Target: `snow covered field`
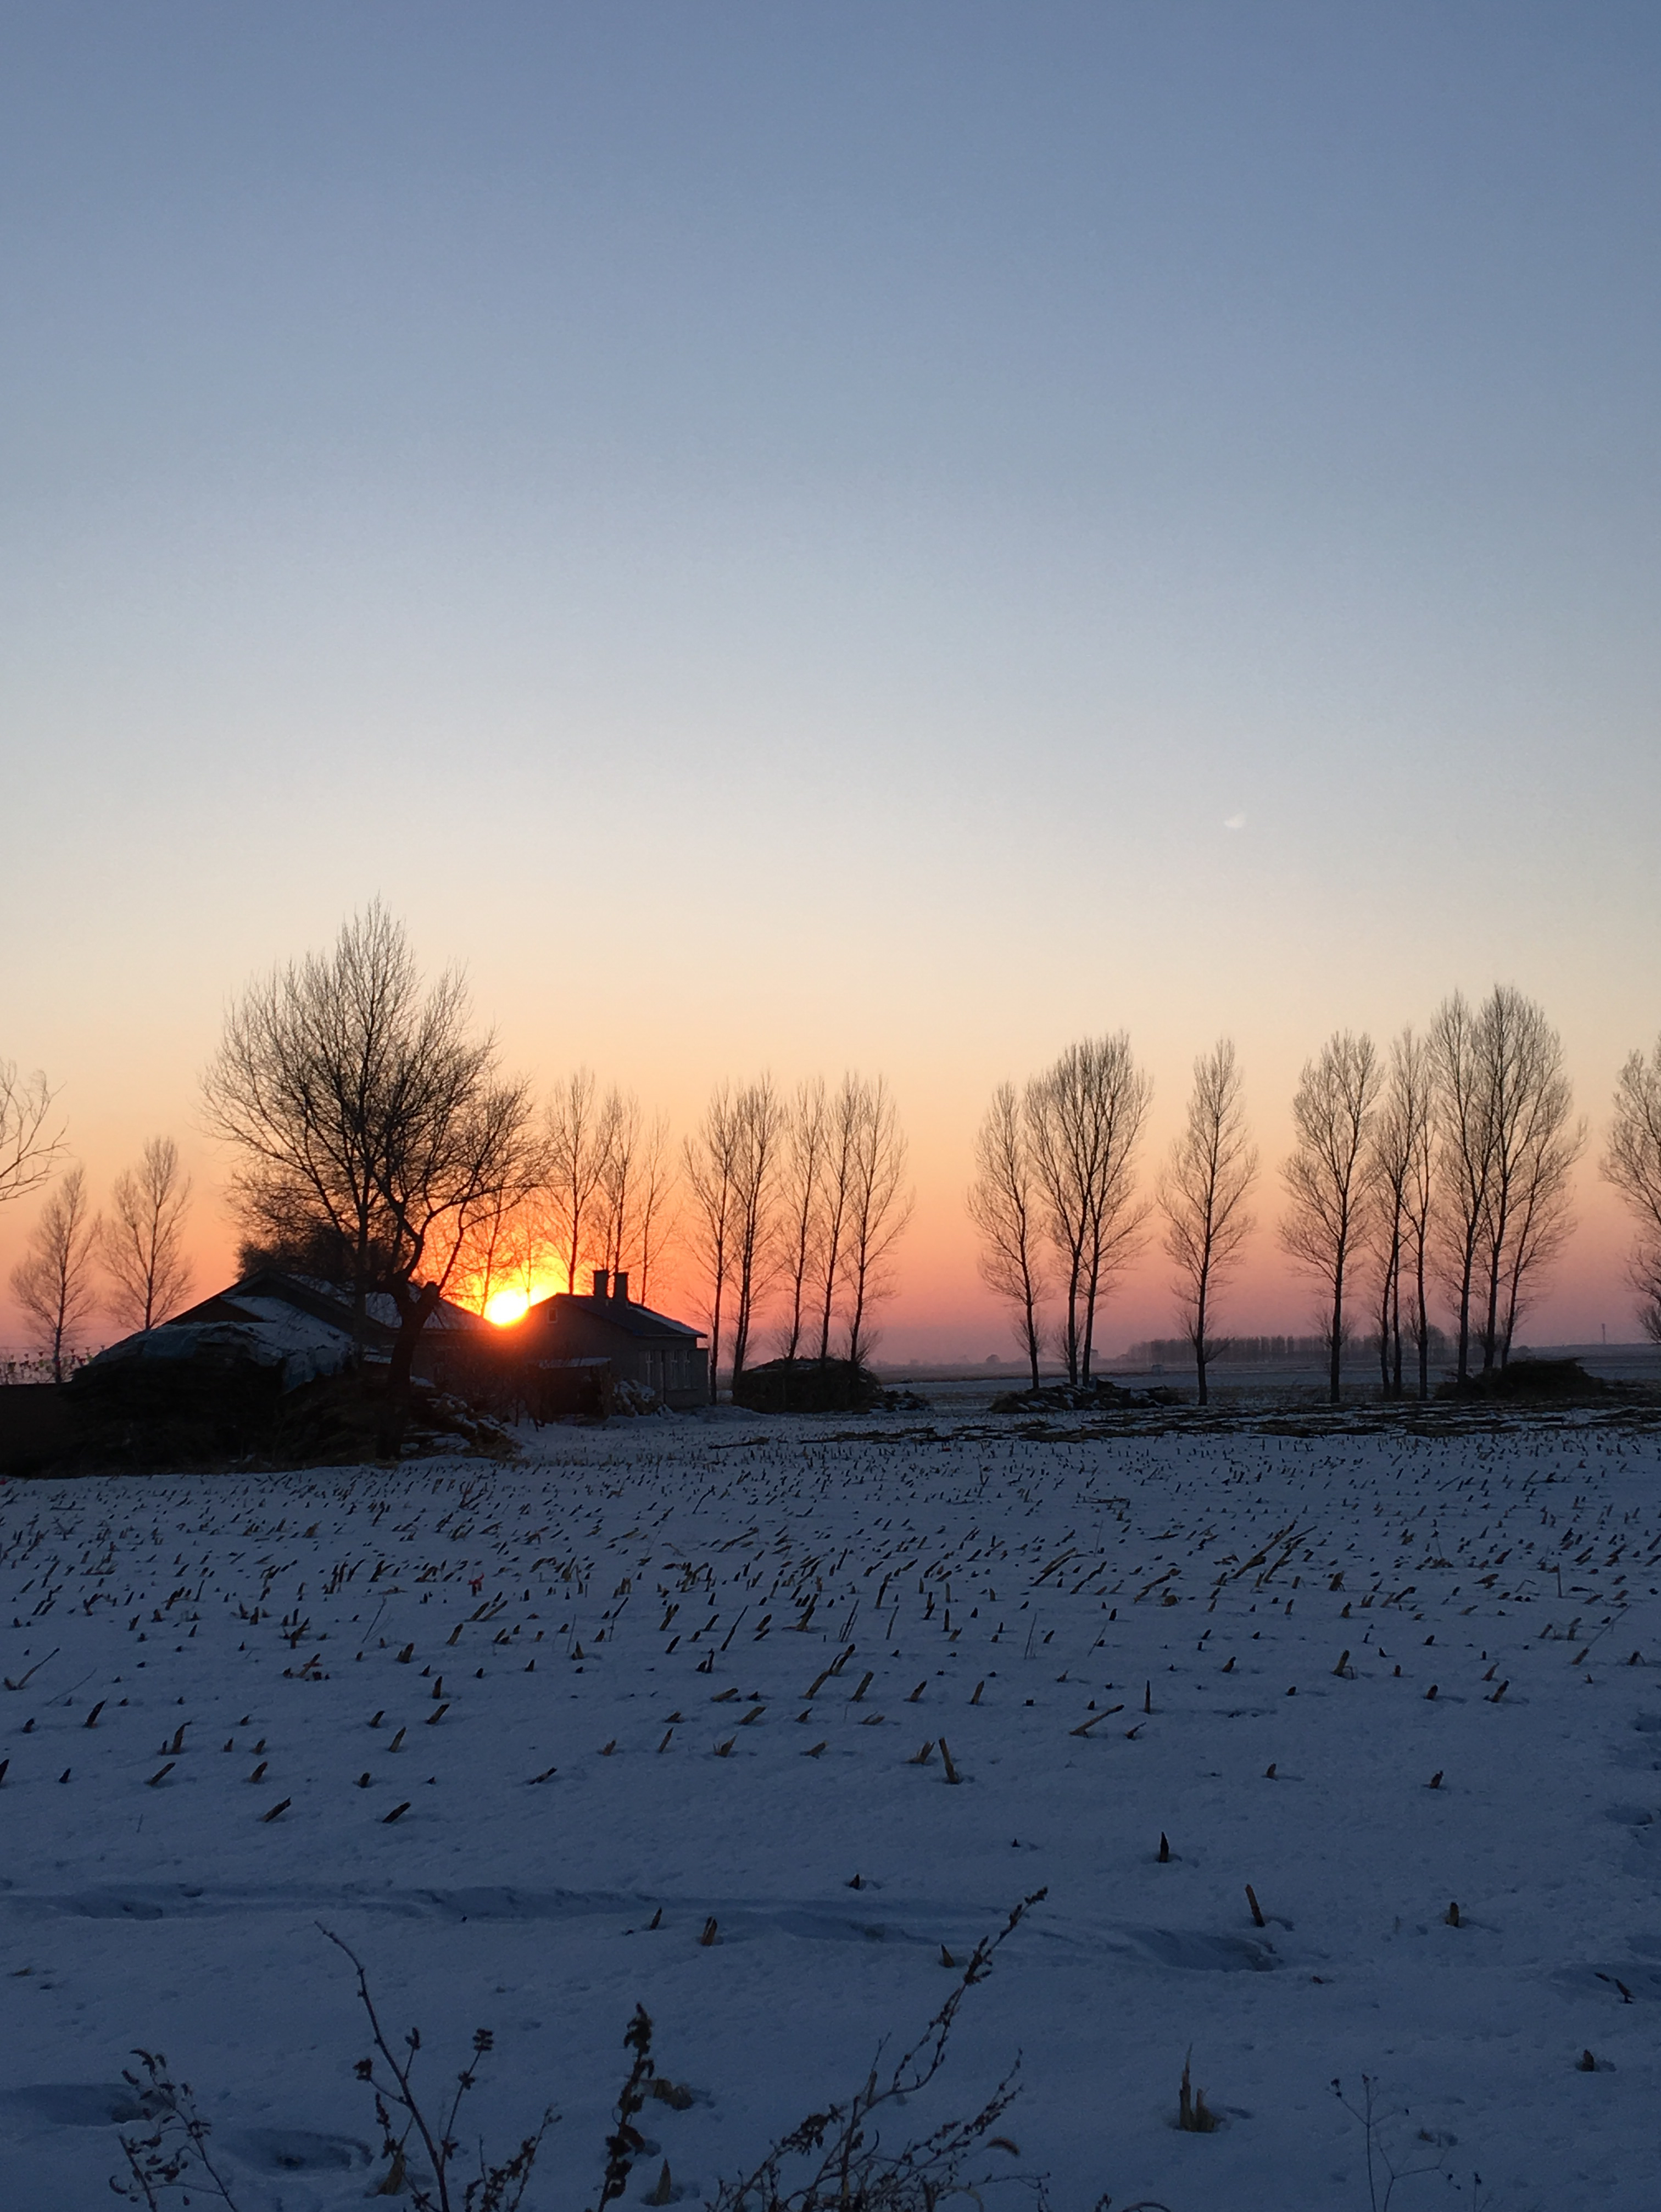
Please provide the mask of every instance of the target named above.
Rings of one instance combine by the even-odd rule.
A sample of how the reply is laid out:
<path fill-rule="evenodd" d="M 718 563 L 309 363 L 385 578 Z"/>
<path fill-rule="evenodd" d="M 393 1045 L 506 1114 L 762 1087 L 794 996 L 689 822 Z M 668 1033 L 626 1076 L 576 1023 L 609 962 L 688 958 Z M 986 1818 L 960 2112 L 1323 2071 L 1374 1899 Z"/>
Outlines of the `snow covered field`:
<path fill-rule="evenodd" d="M 143 2044 L 194 2083 L 244 2211 L 319 2212 L 363 2201 L 379 2138 L 352 2063 L 368 2046 L 337 1932 L 363 1956 L 389 2027 L 420 2024 L 430 2083 L 454 2074 L 478 2025 L 496 2039 L 467 2119 L 502 2148 L 557 2106 L 529 2207 L 568 2212 L 593 2203 L 632 2006 L 653 2014 L 660 2067 L 697 2094 L 684 2111 L 654 2103 L 630 2202 L 660 2183 L 706 2199 L 777 2130 L 861 2079 L 879 2037 L 922 2027 L 969 1950 L 1025 1893 L 1048 1891 L 964 2005 L 939 2100 L 897 2121 L 972 2106 L 1020 2051 L 1024 2094 L 1002 2124 L 1065 2211 L 1154 2196 L 1180 2212 L 1366 2207 L 1365 2135 L 1331 2093 L 1377 2076 L 1396 2160 L 1442 2167 L 1397 2187 L 1391 2212 L 1449 2204 L 1649 2212 L 1660 2202 L 1661 1468 L 1652 1435 L 1583 1429 L 1457 1437 L 1210 1436 L 1015 1441 L 983 1421 L 943 1440 L 891 1418 L 857 1437 L 733 1417 L 542 1432 L 522 1464 L 9 1486 L 0 1492 L 1 2202 L 12 2212 L 110 2204 L 121 2069 Z M 1176 2131 L 1177 2081 L 1189 2048 L 1220 2130 Z"/>

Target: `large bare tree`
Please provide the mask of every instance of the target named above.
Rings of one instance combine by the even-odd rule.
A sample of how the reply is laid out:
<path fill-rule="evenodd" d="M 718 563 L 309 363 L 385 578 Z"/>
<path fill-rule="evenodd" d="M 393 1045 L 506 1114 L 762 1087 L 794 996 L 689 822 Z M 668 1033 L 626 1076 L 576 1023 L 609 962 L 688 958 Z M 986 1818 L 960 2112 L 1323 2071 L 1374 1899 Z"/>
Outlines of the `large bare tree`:
<path fill-rule="evenodd" d="M 1621 1070 L 1614 1100 L 1614 1116 L 1601 1169 L 1604 1177 L 1620 1191 L 1636 1220 L 1637 1237 L 1629 1261 L 1629 1281 L 1638 1295 L 1640 1322 L 1651 1340 L 1661 1344 L 1661 1038 L 1650 1054 L 1633 1051 Z"/>
<path fill-rule="evenodd" d="M 1070 1382 L 1089 1382 L 1097 1310 L 1110 1285 L 1141 1249 L 1149 1206 L 1136 1197 L 1135 1177 L 1136 1152 L 1151 1097 L 1151 1082 L 1135 1063 L 1127 1032 L 1074 1044 L 1027 1087 L 1023 1105 L 1034 1166 L 1044 1200 L 1048 1230 L 1062 1267 L 1065 1300 L 1062 1344 Z"/>
<path fill-rule="evenodd" d="M 1336 1032 L 1304 1067 L 1293 1105 L 1294 1148 L 1281 1170 L 1289 1205 L 1280 1230 L 1283 1246 L 1296 1264 L 1317 1281 L 1323 1300 L 1323 1336 L 1329 1354 L 1330 1402 L 1341 1402 L 1341 1358 L 1351 1328 L 1344 1302 L 1352 1264 L 1365 1232 L 1368 1199 L 1366 1158 L 1379 1082 L 1378 1055 L 1369 1036 Z"/>
<path fill-rule="evenodd" d="M 52 1127 L 54 1097 L 42 1072 L 21 1076 L 12 1061 L 0 1061 L 0 1204 L 29 1195 L 49 1178 L 64 1142 L 63 1128 Z"/>
<path fill-rule="evenodd" d="M 1215 1294 L 1235 1265 L 1255 1223 L 1244 1203 L 1257 1173 L 1258 1154 L 1250 1141 L 1244 1109 L 1243 1082 L 1232 1040 L 1225 1038 L 1194 1061 L 1194 1080 L 1184 1126 L 1174 1141 L 1157 1193 L 1166 1223 L 1165 1249 L 1177 1268 L 1177 1300 L 1183 1333 L 1194 1352 L 1199 1405 L 1208 1403 L 1208 1364 L 1221 1346 L 1210 1334 Z"/>
<path fill-rule="evenodd" d="M 979 1267 L 982 1278 L 994 1294 L 1010 1307 L 1012 1324 L 1029 1366 L 1032 1389 L 1039 1388 L 1043 1332 L 1039 1310 L 1050 1287 L 1043 1265 L 1043 1198 L 1033 1164 L 1019 1094 L 1007 1081 L 997 1086 L 977 1136 L 974 1176 L 967 1198 L 968 1211 L 980 1234 Z"/>
<path fill-rule="evenodd" d="M 465 984 L 453 970 L 424 987 L 403 928 L 378 902 L 343 925 L 332 950 L 281 966 L 247 990 L 228 1015 L 222 1042 L 203 1079 L 209 1125 L 235 1149 L 233 1198 L 250 1238 L 272 1250 L 314 1254 L 350 1292 L 360 1357 L 368 1296 L 389 1294 L 399 1319 L 388 1378 L 395 1388 L 407 1382 L 420 1333 L 466 1249 L 471 1227 L 522 1175 L 530 1109 L 525 1085 L 500 1077 L 494 1039 L 474 1033 Z"/>
<path fill-rule="evenodd" d="M 131 1329 L 147 1330 L 181 1306 L 190 1287 L 191 1270 L 183 1249 L 184 1227 L 192 1183 L 181 1167 L 176 1143 L 170 1136 L 149 1139 L 137 1167 L 122 1170 L 113 1183 L 111 1213 L 103 1224 L 100 1253 L 110 1285 L 109 1308 L 118 1320 Z"/>
<path fill-rule="evenodd" d="M 857 1368 L 877 1340 L 870 1322 L 873 1309 L 893 1294 L 892 1254 L 911 1218 L 915 1198 L 904 1186 L 907 1145 L 886 1081 L 881 1075 L 873 1081 L 861 1081 L 845 1225 L 846 1289 L 849 1333 L 846 1358 Z"/>
<path fill-rule="evenodd" d="M 83 1327 L 98 1305 L 94 1263 L 99 1240 L 99 1224 L 88 1201 L 83 1170 L 78 1165 L 69 1170 L 46 1201 L 28 1237 L 26 1255 L 10 1274 L 12 1291 L 30 1322 L 33 1340 L 38 1351 L 51 1361 L 55 1382 L 64 1381 L 65 1361 L 76 1349 Z"/>

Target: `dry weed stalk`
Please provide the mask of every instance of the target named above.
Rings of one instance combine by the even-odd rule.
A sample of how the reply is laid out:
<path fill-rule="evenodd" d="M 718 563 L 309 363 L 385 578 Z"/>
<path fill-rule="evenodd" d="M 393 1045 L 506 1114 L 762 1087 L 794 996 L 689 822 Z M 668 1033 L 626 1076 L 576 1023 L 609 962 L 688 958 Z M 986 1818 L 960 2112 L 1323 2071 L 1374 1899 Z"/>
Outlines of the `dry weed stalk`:
<path fill-rule="evenodd" d="M 606 2142 L 607 2159 L 595 2212 L 605 2212 L 605 2208 L 624 2196 L 635 2156 L 644 2148 L 644 2140 L 633 2124 L 654 2083 L 655 2068 L 651 2057 L 652 2021 L 638 2002 L 624 2039 L 625 2046 L 635 2053 L 631 2068 L 619 2094 L 613 2130 Z"/>
<path fill-rule="evenodd" d="M 1388 2212 L 1397 2184 L 1421 2176 L 1446 2172 L 1452 2136 L 1439 2137 L 1421 2128 L 1415 2140 L 1437 2151 L 1436 2157 L 1421 2157 L 1417 2162 L 1396 2164 L 1396 2158 L 1410 2154 L 1393 2153 L 1387 2139 L 1387 2123 L 1405 2121 L 1407 2110 L 1391 2111 L 1381 2105 L 1378 2077 L 1363 2074 L 1361 2099 L 1358 2105 L 1344 2094 L 1341 2078 L 1335 2076 L 1329 2086 L 1343 2109 L 1363 2127 L 1366 2137 L 1366 2176 L 1371 2212 Z M 1473 2212 L 1480 2212 L 1488 2202 L 1480 2175 L 1473 2175 Z"/>
<path fill-rule="evenodd" d="M 721 2185 L 714 2212 L 930 2212 L 945 2199 L 971 2195 L 992 2179 L 1022 2179 L 1043 2207 L 1046 2201 L 1041 2178 L 980 2172 L 967 2177 L 964 2167 L 982 2149 L 1019 2155 L 1012 2141 L 992 2131 L 1015 2097 L 1019 2058 L 979 2109 L 891 2152 L 885 2149 L 877 2118 L 884 2108 L 922 2092 L 941 2070 L 956 2014 L 970 1989 L 985 1976 L 995 1953 L 1046 1891 L 1041 1889 L 1016 1905 L 1001 1931 L 979 1943 L 953 1989 L 914 2044 L 899 2057 L 885 2081 L 875 2066 L 848 2101 L 811 2114 L 774 2144 L 747 2178 Z M 788 2178 L 799 2160 L 807 2162 L 799 2179 Z"/>
<path fill-rule="evenodd" d="M 773 2144 L 747 2178 L 721 2185 L 710 2212 L 930 2212 L 952 2198 L 970 2197 L 985 2209 L 981 2190 L 1013 2180 L 1046 2212 L 1048 2200 L 1042 2175 L 988 2169 L 980 2153 L 1020 2156 L 1017 2144 L 993 2130 L 1016 2098 L 1019 2057 L 979 2108 L 891 2151 L 884 2148 L 879 2116 L 929 2087 L 942 2069 L 957 2014 L 970 1989 L 984 1978 L 1000 1946 L 1047 1893 L 1042 1888 L 1015 1906 L 1001 1930 L 979 1942 L 946 1999 L 883 2080 L 876 2063 L 851 2099 L 811 2114 Z M 456 2192 L 459 2112 L 494 2040 L 481 2028 L 442 2115 L 432 2116 L 411 2080 L 422 2037 L 411 2028 L 399 2056 L 381 2026 L 362 1962 L 338 1935 L 319 1929 L 351 1963 L 376 2054 L 357 2061 L 355 2073 L 373 2092 L 387 2168 L 371 2196 L 408 2196 L 413 2212 L 520 2212 L 553 2112 L 550 2107 L 510 2157 L 492 2166 L 479 2145 L 478 2173 Z M 161 2055 L 138 2051 L 147 2078 L 125 2074 L 152 2133 L 119 2138 L 130 2170 L 110 2184 L 118 2195 L 159 2212 L 161 2191 L 210 2188 L 234 2212 L 237 2204 L 205 2148 L 210 2124 L 196 2112 L 188 2084 L 173 2083 Z M 657 2074 L 651 2053 L 653 2022 L 638 2004 L 624 2038 L 633 2058 L 617 2103 L 595 2212 L 604 2212 L 624 2196 L 635 2162 L 647 2145 L 636 2124 L 649 2097 L 680 2112 L 695 2101 L 692 2091 Z M 648 2203 L 670 2203 L 674 2193 L 666 2161 Z M 1167 2212 L 1167 2208 L 1144 2199 L 1123 2212 Z M 1216 2124 L 1196 2099 L 1202 2125 Z M 1110 2212 L 1110 2198 L 1101 2197 L 1094 2212 Z"/>
<path fill-rule="evenodd" d="M 232 2212 L 236 2212 L 235 2201 L 206 2149 L 211 2124 L 197 2112 L 190 2084 L 173 2081 L 164 2054 L 136 2050 L 145 2078 L 123 2069 L 123 2078 L 134 2091 L 141 2118 L 151 2125 L 150 2134 L 141 2136 L 123 2133 L 118 2137 L 130 2169 L 128 2178 L 111 2177 L 111 2187 L 117 2194 L 158 2212 L 160 2191 L 203 2187 L 202 2176 Z"/>
<path fill-rule="evenodd" d="M 356 1972 L 359 1995 L 386 2079 L 372 2056 L 357 2061 L 356 2076 L 371 2087 L 389 2170 L 375 2194 L 394 2196 L 408 2186 L 414 2212 L 514 2212 L 521 2204 L 543 2138 L 557 2116 L 546 2107 L 537 2129 L 522 2140 L 517 2151 L 498 2165 L 487 2165 L 481 2143 L 478 2174 L 466 2183 L 459 2200 L 452 2191 L 452 2169 L 460 2145 L 454 2131 L 461 2100 L 476 2084 L 478 2062 L 491 2051 L 494 2041 L 490 2030 L 476 2030 L 472 2044 L 473 2060 L 459 2073 L 447 2113 L 437 2123 L 429 2118 L 412 2083 L 411 2073 L 421 2041 L 418 2029 L 411 2029 L 405 2039 L 406 2056 L 401 2062 L 391 2047 L 380 2022 L 362 1960 L 332 1930 L 320 1931 L 346 1955 Z M 408 2147 L 411 2133 L 418 2137 L 430 2171 L 430 2185 L 411 2171 Z"/>

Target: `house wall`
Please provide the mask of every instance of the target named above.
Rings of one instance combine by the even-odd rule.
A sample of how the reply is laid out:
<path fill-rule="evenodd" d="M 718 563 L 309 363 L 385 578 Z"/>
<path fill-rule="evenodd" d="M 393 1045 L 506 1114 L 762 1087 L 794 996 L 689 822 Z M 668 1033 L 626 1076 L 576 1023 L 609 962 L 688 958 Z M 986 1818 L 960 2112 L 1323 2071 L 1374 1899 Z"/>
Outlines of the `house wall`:
<path fill-rule="evenodd" d="M 681 1409 L 708 1402 L 707 1356 L 692 1334 L 641 1335 L 611 1322 L 603 1308 L 584 1299 L 561 1299 L 553 1313 L 539 1322 L 535 1316 L 525 1327 L 537 1331 L 525 1344 L 527 1355 L 561 1358 L 603 1357 L 611 1362 L 613 1374 L 654 1390 L 666 1404 Z"/>

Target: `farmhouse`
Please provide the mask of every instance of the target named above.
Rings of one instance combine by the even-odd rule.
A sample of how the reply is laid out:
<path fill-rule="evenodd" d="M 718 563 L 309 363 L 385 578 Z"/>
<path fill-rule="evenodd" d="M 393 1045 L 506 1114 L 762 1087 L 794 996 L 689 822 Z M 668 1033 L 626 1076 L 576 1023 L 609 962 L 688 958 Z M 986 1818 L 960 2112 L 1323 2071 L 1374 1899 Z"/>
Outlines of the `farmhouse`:
<path fill-rule="evenodd" d="M 594 1270 L 590 1294 L 561 1293 L 533 1304 L 520 1322 L 501 1331 L 522 1346 L 521 1358 L 527 1365 L 605 1361 L 613 1381 L 627 1382 L 654 1394 L 661 1403 L 679 1409 L 706 1404 L 709 1397 L 708 1364 L 701 1331 L 630 1299 L 628 1273 Z"/>
<path fill-rule="evenodd" d="M 140 1364 L 149 1368 L 206 1361 L 214 1365 L 240 1362 L 273 1371 L 283 1392 L 348 1368 L 353 1352 L 353 1315 L 350 1292 L 314 1279 L 264 1267 L 147 1332 L 139 1332 L 107 1348 L 89 1364 L 100 1371 Z M 442 1299 L 423 1328 L 415 1359 L 415 1372 L 442 1388 L 456 1387 L 469 1368 L 468 1356 L 492 1333 L 479 1316 Z M 370 1295 L 363 1324 L 364 1357 L 372 1367 L 388 1361 L 398 1332 L 397 1307 L 389 1294 Z"/>

